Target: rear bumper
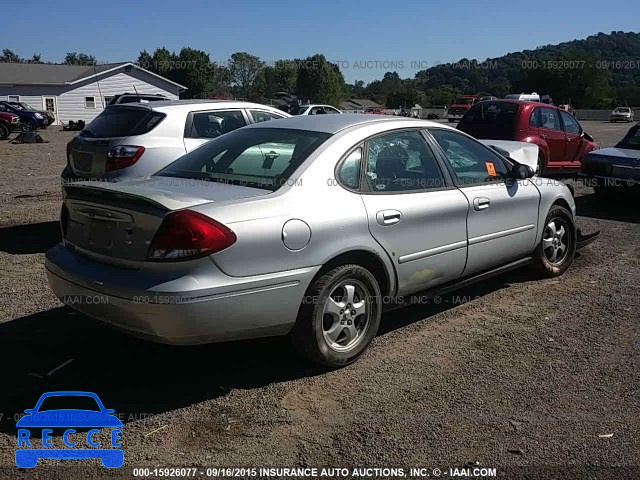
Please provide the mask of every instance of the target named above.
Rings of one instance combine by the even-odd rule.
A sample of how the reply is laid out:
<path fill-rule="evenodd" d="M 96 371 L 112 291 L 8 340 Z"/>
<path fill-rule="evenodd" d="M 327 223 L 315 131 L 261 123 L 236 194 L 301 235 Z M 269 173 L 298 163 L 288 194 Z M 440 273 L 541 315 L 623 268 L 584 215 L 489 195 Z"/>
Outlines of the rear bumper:
<path fill-rule="evenodd" d="M 47 251 L 45 263 L 47 277 L 52 290 L 61 301 L 72 308 L 129 334 L 156 342 L 180 345 L 200 344 L 229 340 L 284 335 L 292 328 L 307 287 L 320 267 L 313 267 L 249 277 L 230 277 L 223 274 L 210 259 L 202 259 L 189 270 L 186 261 L 182 271 L 159 271 L 129 270 L 99 263 L 75 254 L 61 244 Z"/>

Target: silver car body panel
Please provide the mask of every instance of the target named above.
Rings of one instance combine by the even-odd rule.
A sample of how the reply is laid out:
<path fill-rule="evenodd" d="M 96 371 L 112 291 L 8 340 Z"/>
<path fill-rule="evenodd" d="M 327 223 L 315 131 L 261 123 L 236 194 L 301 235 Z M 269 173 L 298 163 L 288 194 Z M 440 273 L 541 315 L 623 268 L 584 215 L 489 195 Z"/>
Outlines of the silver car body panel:
<path fill-rule="evenodd" d="M 237 241 L 227 249 L 198 260 L 169 263 L 146 262 L 137 252 L 127 265 L 124 258 L 110 260 L 76 252 L 62 244 L 46 253 L 47 276 L 55 294 L 70 306 L 134 334 L 170 343 L 193 343 L 285 333 L 293 326 L 304 294 L 321 267 L 340 255 L 356 251 L 367 253 L 380 262 L 389 280 L 389 288 L 382 295 L 406 295 L 482 271 L 530 254 L 541 237 L 546 214 L 554 201 L 566 202 L 575 214 L 575 205 L 568 189 L 557 182 L 548 185 L 537 177 L 508 186 L 503 182 L 405 193 L 381 194 L 356 193 L 341 187 L 336 180 L 335 168 L 345 154 L 373 135 L 400 129 L 452 128 L 435 122 L 405 118 L 356 115 L 303 116 L 251 125 L 244 129 L 279 128 L 324 131 L 333 135 L 305 160 L 287 183 L 274 192 L 232 185 L 165 177 L 111 184 L 99 182 L 80 182 L 78 191 L 107 192 L 150 202 L 158 211 L 151 216 L 182 208 L 190 208 L 228 226 L 237 235 Z M 67 300 L 75 295 L 105 295 L 109 301 L 98 305 Z M 386 211 L 401 211 L 400 221 L 385 226 Z M 477 198 L 488 198 L 492 208 L 475 210 L 474 206 Z M 178 303 L 157 301 L 157 293 L 185 299 Z M 133 207 L 115 211 L 111 214 L 138 216 Z M 140 238 L 147 245 L 149 231 Z M 150 299 L 141 304 L 140 297 Z"/>

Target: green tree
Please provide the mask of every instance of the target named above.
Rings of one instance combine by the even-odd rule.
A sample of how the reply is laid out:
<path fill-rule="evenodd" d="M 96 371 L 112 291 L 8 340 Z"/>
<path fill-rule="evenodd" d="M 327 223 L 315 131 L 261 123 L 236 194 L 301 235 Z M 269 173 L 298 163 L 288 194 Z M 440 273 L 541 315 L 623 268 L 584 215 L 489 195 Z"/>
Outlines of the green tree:
<path fill-rule="evenodd" d="M 2 50 L 2 54 L 0 57 L 0 62 L 11 63 L 22 63 L 23 61 L 16 53 L 9 49 L 4 49 Z"/>
<path fill-rule="evenodd" d="M 65 57 L 64 64 L 73 65 L 83 65 L 81 66 L 90 65 L 96 65 L 97 63 L 96 59 L 94 56 L 84 53 L 68 52 Z"/>
<path fill-rule="evenodd" d="M 232 80 L 239 88 L 244 99 L 246 99 L 251 95 L 250 91 L 257 76 L 260 71 L 264 66 L 264 63 L 258 57 L 245 52 L 237 52 L 232 54 L 229 63 L 229 69 Z"/>
<path fill-rule="evenodd" d="M 301 61 L 296 84 L 296 90 L 298 95 L 313 102 L 330 104 L 338 107 L 343 98 L 346 96 L 346 86 L 344 78 L 337 65 L 330 62 L 321 54 L 316 54 Z"/>

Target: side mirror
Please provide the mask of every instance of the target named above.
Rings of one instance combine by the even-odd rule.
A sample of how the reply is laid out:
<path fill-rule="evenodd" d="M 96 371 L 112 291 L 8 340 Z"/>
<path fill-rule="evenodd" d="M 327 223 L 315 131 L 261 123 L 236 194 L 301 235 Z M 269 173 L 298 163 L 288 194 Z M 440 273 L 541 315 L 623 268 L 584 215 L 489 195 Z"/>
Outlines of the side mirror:
<path fill-rule="evenodd" d="M 522 164 L 515 164 L 510 173 L 510 177 L 515 180 L 531 178 L 536 174 L 533 169 L 526 165 Z"/>

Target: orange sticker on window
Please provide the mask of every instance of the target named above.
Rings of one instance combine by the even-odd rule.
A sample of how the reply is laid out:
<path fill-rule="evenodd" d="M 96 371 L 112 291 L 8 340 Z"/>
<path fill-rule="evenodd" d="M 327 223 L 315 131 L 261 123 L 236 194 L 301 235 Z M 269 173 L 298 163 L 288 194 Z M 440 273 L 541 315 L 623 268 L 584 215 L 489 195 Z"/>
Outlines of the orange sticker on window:
<path fill-rule="evenodd" d="M 490 177 L 491 176 L 496 176 L 496 172 L 494 164 L 491 162 L 486 162 L 485 165 L 486 165 L 486 169 Z"/>

